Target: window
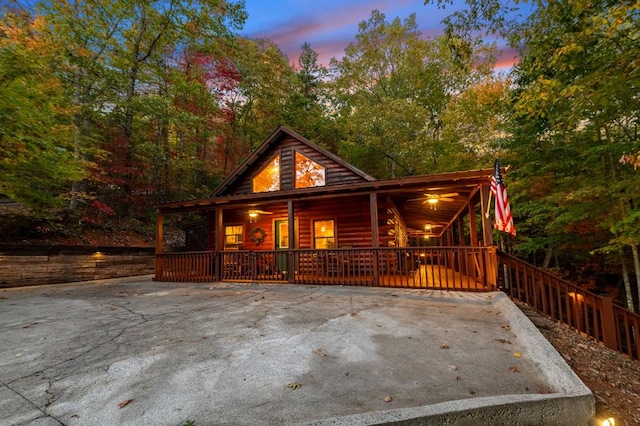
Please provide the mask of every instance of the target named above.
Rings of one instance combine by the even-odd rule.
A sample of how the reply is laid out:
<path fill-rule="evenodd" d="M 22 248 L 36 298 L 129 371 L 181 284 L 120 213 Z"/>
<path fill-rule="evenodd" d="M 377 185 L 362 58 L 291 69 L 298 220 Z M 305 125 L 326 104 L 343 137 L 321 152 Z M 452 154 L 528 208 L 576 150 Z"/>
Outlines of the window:
<path fill-rule="evenodd" d="M 243 225 L 231 225 L 229 226 L 225 226 L 225 247 L 234 246 L 239 246 L 243 244 Z"/>
<path fill-rule="evenodd" d="M 316 249 L 335 248 L 335 226 L 333 220 L 315 220 L 314 223 L 314 245 Z"/>
<path fill-rule="evenodd" d="M 319 164 L 300 153 L 296 151 L 295 156 L 295 189 L 321 186 L 325 186 L 325 168 Z"/>
<path fill-rule="evenodd" d="M 280 188 L 280 155 L 278 154 L 252 179 L 253 192 L 265 192 L 278 191 Z"/>

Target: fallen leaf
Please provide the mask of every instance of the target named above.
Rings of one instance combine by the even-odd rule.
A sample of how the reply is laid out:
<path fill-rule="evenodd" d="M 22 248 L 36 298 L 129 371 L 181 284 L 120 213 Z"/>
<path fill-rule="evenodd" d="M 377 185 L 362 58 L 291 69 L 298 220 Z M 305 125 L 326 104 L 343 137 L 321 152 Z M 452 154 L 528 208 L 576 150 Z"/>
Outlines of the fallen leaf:
<path fill-rule="evenodd" d="M 445 343 L 443 343 L 440 345 L 440 349 L 449 349 L 449 345 Z"/>
<path fill-rule="evenodd" d="M 458 369 L 457 366 L 453 365 L 451 365 L 449 366 L 450 370 L 455 371 Z"/>
<path fill-rule="evenodd" d="M 509 370 L 514 373 L 519 373 L 519 370 L 517 366 L 512 366 L 508 368 L 510 369 Z"/>
<path fill-rule="evenodd" d="M 392 401 L 392 397 L 390 396 L 386 396 L 384 399 L 384 401 L 388 403 Z"/>
<path fill-rule="evenodd" d="M 520 352 L 514 352 L 514 356 L 516 357 L 520 357 L 522 356 Z"/>
<path fill-rule="evenodd" d="M 129 400 L 125 400 L 117 404 L 120 409 L 124 408 L 126 406 L 131 403 L 135 399 L 127 399 Z"/>
<path fill-rule="evenodd" d="M 508 325 L 502 325 L 501 327 L 506 330 L 510 330 L 510 326 Z"/>
<path fill-rule="evenodd" d="M 299 389 L 302 385 L 301 383 L 297 383 L 293 382 L 294 383 L 290 383 L 286 386 L 290 389 Z"/>
<path fill-rule="evenodd" d="M 511 342 L 505 339 L 501 338 L 502 339 L 495 339 L 499 342 L 505 344 L 511 344 Z"/>

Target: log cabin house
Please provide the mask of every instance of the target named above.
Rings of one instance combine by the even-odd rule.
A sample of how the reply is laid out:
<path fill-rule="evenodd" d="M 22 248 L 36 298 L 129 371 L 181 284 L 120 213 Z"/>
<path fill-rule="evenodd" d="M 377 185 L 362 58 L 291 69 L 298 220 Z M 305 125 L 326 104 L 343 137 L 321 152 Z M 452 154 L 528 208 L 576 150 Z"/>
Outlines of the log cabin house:
<path fill-rule="evenodd" d="M 492 169 L 446 173 L 379 180 L 359 170 L 339 157 L 284 126 L 280 126 L 207 198 L 166 203 L 157 206 L 156 280 L 192 282 L 215 281 L 238 281 L 387 286 L 460 289 L 483 291 L 495 289 L 497 282 L 496 252 L 493 244 L 491 222 L 487 215 Z M 197 250 L 172 253 L 163 252 L 163 222 L 166 215 L 195 211 L 205 218 L 204 227 L 187 229 L 187 246 Z M 199 247 L 193 245 L 199 235 L 201 243 Z"/>

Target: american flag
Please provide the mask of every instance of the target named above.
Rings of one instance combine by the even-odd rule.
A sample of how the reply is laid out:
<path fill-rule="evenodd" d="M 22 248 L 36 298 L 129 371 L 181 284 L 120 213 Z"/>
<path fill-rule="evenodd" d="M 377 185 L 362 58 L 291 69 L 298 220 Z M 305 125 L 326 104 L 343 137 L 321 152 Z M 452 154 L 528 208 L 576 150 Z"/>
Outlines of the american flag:
<path fill-rule="evenodd" d="M 495 228 L 499 230 L 515 236 L 516 232 L 512 216 L 505 185 L 500 171 L 500 167 L 498 159 L 496 159 L 494 165 L 494 173 L 491 179 L 491 191 L 495 199 Z"/>

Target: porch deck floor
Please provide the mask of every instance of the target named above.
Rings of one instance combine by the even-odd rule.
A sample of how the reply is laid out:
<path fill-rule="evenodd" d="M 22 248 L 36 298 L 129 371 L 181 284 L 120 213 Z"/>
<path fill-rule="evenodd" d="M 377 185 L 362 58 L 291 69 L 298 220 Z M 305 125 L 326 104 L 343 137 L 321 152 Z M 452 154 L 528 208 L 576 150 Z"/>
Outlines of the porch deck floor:
<path fill-rule="evenodd" d="M 485 291 L 490 290 L 478 278 L 457 272 L 450 268 L 440 265 L 420 265 L 418 270 L 402 274 L 398 273 L 394 274 L 385 274 L 379 276 L 379 286 L 384 287 L 415 288 L 428 289 Z M 316 274 L 304 274 L 296 276 L 296 280 L 301 283 L 312 284 L 370 286 L 373 281 L 372 275 L 359 275 L 331 276 Z"/>

